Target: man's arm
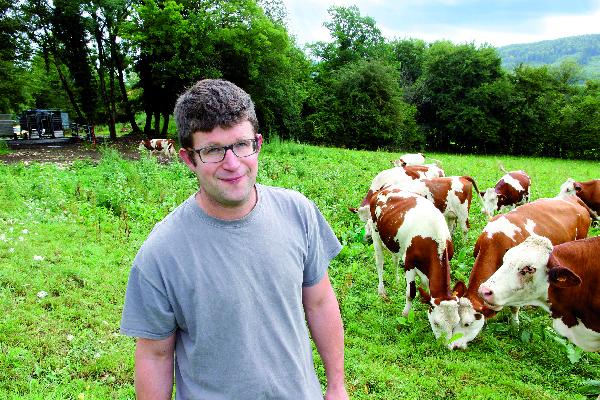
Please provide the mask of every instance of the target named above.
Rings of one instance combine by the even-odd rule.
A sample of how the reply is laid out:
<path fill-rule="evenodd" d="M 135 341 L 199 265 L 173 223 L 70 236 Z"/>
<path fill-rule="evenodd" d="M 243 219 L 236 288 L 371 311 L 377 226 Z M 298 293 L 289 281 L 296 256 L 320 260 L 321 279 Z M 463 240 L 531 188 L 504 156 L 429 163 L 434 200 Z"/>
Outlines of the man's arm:
<path fill-rule="evenodd" d="M 310 287 L 303 288 L 303 304 L 309 329 L 325 368 L 327 383 L 327 391 L 324 399 L 331 400 L 345 400 L 349 398 L 345 388 L 344 377 L 344 335 L 338 303 L 330 283 L 327 272 L 320 282 Z"/>
<path fill-rule="evenodd" d="M 171 399 L 173 387 L 175 336 L 174 334 L 167 338 L 162 340 L 153 340 L 141 338 L 137 338 L 135 357 L 135 386 L 137 399 L 142 400 L 158 400 Z"/>

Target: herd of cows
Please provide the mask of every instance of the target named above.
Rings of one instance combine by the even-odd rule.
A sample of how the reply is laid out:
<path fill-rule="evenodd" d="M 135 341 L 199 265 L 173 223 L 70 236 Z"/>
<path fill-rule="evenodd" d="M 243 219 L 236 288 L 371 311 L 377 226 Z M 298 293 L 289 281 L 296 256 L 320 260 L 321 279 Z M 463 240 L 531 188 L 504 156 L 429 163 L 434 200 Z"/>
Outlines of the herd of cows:
<path fill-rule="evenodd" d="M 504 306 L 511 307 L 513 322 L 518 323 L 519 307 L 529 305 L 542 307 L 551 314 L 554 329 L 585 351 L 600 351 L 600 237 L 587 238 L 592 220 L 598 220 L 600 212 L 600 179 L 584 182 L 569 179 L 560 188 L 556 197 L 529 201 L 530 180 L 525 171 L 506 172 L 494 187 L 480 192 L 470 176 L 446 176 L 438 163 L 425 165 L 424 156 L 419 153 L 405 155 L 393 163 L 394 167 L 380 172 L 374 179 L 359 208 L 351 208 L 365 224 L 365 236 L 372 236 L 379 282 L 378 291 L 381 296 L 386 296 L 383 280 L 384 249 L 390 250 L 395 267 L 402 263 L 406 277 L 406 303 L 402 314 L 407 315 L 417 291 L 415 277 L 419 276 L 422 287 L 418 287 L 423 302 L 429 305 L 428 318 L 435 338 L 446 337 L 450 349 L 465 348 L 481 331 L 487 318 L 492 318 Z M 450 261 L 454 252 L 452 234 L 458 226 L 464 235 L 469 228 L 469 214 L 473 188 L 482 206 L 482 210 L 490 219 L 477 239 L 474 249 L 475 260 L 467 285 L 459 280 L 451 290 Z"/>

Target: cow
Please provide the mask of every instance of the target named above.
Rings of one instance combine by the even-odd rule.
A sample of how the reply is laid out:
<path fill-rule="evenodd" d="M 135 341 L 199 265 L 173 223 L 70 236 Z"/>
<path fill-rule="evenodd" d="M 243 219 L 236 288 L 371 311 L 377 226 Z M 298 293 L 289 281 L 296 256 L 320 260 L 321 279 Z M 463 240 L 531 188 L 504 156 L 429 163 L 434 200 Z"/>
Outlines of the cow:
<path fill-rule="evenodd" d="M 461 321 L 452 335 L 459 333 L 463 335 L 452 343 L 453 348 L 466 348 L 468 342 L 474 339 L 483 327 L 485 318 L 492 318 L 500 308 L 487 305 L 480 297 L 478 292 L 480 285 L 492 275 L 500 266 L 507 250 L 518 245 L 531 235 L 535 234 L 546 237 L 555 245 L 577 239 L 581 239 L 587 236 L 591 221 L 588 209 L 582 201 L 574 196 L 564 199 L 553 198 L 549 199 L 541 199 L 522 205 L 507 213 L 493 217 L 484 228 L 474 247 L 474 253 L 475 261 L 469 277 L 468 289 L 462 282 L 457 282 L 455 289 L 456 294 L 459 298 Z M 518 308 L 514 308 L 512 317 L 514 323 L 518 323 Z"/>
<path fill-rule="evenodd" d="M 552 314 L 553 328 L 583 350 L 593 352 L 600 351 L 600 259 L 600 237 L 571 241 L 554 246 L 548 238 L 532 235 L 519 245 L 506 252 L 502 266 L 487 280 L 479 288 L 480 295 L 487 303 L 500 306 L 519 306 L 530 305 L 539 306 Z"/>
<path fill-rule="evenodd" d="M 559 193 L 557 197 L 565 197 L 571 195 L 577 195 L 593 212 L 593 216 L 596 220 L 600 219 L 600 179 L 598 179 L 582 182 L 578 182 L 570 178 L 561 185 Z"/>
<path fill-rule="evenodd" d="M 472 199 L 472 189 L 475 188 L 476 194 L 478 191 L 477 186 L 473 178 L 468 176 L 451 176 L 453 177 L 425 178 L 418 180 L 409 181 L 399 184 L 403 190 L 409 191 L 421 195 L 432 202 L 438 210 L 442 212 L 448 225 L 451 235 L 457 226 L 461 228 L 463 235 L 467 233 L 469 226 L 469 211 Z"/>
<path fill-rule="evenodd" d="M 531 180 L 527 173 L 523 170 L 507 172 L 502 168 L 505 173 L 496 184 L 494 188 L 489 188 L 479 194 L 483 197 L 484 204 L 483 213 L 489 216 L 493 216 L 495 211 L 504 211 L 503 209 L 509 210 L 519 205 L 525 204 L 529 199 Z"/>
<path fill-rule="evenodd" d="M 421 153 L 408 153 L 410 154 L 405 154 L 403 155 L 398 159 L 392 162 L 395 166 L 419 165 L 421 165 L 425 164 L 425 158 L 423 154 Z"/>
<path fill-rule="evenodd" d="M 404 164 L 398 160 L 391 161 L 395 168 L 403 168 L 407 174 L 412 175 L 416 175 L 418 179 L 425 178 L 442 177 L 446 176 L 444 170 L 437 164 L 424 164 L 420 165 L 412 164 Z"/>
<path fill-rule="evenodd" d="M 430 307 L 428 317 L 435 336 L 439 337 L 443 334 L 448 338 L 454 324 L 459 322 L 457 299 L 450 292 L 450 270 L 449 261 L 453 254 L 453 247 L 449 230 L 442 214 L 432 203 L 421 196 L 404 190 L 400 187 L 390 186 L 373 193 L 367 204 L 358 210 L 359 217 L 365 222 L 370 218 L 373 228 L 372 233 L 376 265 L 379 279 L 378 292 L 382 297 L 386 296 L 383 280 L 383 270 L 384 260 L 383 249 L 389 250 L 393 255 L 394 263 L 397 269 L 399 260 L 403 262 L 406 278 L 406 303 L 402 314 L 406 316 L 409 312 L 416 293 L 415 277 L 419 276 L 421 283 L 428 289 L 429 293 L 419 287 L 422 298 Z"/>
<path fill-rule="evenodd" d="M 162 154 L 168 158 L 172 158 L 176 154 L 175 149 L 175 143 L 173 139 L 144 139 L 140 141 L 138 148 L 140 152 L 147 151 L 154 153 Z"/>

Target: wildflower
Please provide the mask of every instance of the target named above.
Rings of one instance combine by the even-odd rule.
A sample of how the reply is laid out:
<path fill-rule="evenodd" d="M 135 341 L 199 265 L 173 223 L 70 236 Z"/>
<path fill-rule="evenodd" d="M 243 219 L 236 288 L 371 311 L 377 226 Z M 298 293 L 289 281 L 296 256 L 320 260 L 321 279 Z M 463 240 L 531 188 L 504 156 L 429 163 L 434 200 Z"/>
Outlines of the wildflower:
<path fill-rule="evenodd" d="M 39 255 L 34 255 L 33 260 L 36 261 L 43 261 L 44 259 L 45 258 Z"/>
<path fill-rule="evenodd" d="M 18 239 L 20 241 L 24 241 L 24 237 L 23 236 L 19 236 Z"/>
<path fill-rule="evenodd" d="M 37 293 L 37 297 L 41 299 L 45 298 L 48 294 L 46 291 L 40 291 Z"/>
<path fill-rule="evenodd" d="M 28 234 L 29 233 L 28 229 L 23 229 L 22 232 L 24 234 Z"/>
<path fill-rule="evenodd" d="M 4 233 L 0 235 L 0 240 L 3 241 L 7 241 L 6 236 Z"/>
<path fill-rule="evenodd" d="M 74 340 L 74 335 L 70 334 L 69 333 L 66 337 L 67 341 L 71 341 Z"/>
<path fill-rule="evenodd" d="M 78 399 L 79 400 L 84 400 L 85 398 L 85 397 L 84 393 L 79 393 L 77 397 Z"/>
<path fill-rule="evenodd" d="M 15 249 L 11 247 L 11 248 L 8 249 L 8 252 L 11 253 L 15 251 Z"/>

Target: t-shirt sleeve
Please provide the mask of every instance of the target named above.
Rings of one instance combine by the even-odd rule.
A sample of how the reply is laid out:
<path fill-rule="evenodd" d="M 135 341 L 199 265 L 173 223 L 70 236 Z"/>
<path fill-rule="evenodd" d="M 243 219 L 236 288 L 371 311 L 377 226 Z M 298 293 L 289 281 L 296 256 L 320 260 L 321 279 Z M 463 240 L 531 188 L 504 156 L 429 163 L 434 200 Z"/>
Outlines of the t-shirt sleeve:
<path fill-rule="evenodd" d="M 328 223 L 315 204 L 311 202 L 309 227 L 308 236 L 308 251 L 304 266 L 303 287 L 313 286 L 323 278 L 331 260 L 341 251 L 342 246 Z"/>
<path fill-rule="evenodd" d="M 164 291 L 155 283 L 153 283 L 145 277 L 142 271 L 134 264 L 131 270 L 126 291 L 125 301 L 123 309 L 120 330 L 123 335 L 156 340 L 164 339 L 170 336 L 176 330 L 176 323 L 173 309 Z"/>

